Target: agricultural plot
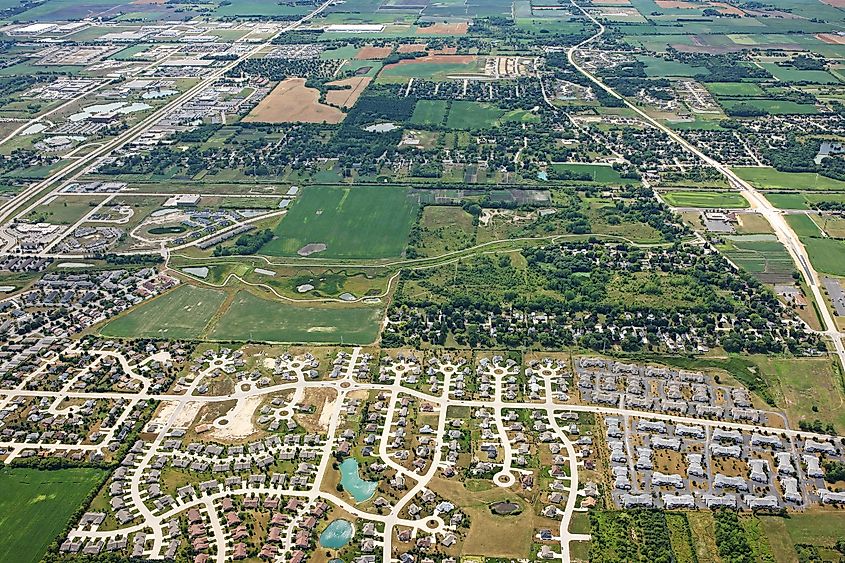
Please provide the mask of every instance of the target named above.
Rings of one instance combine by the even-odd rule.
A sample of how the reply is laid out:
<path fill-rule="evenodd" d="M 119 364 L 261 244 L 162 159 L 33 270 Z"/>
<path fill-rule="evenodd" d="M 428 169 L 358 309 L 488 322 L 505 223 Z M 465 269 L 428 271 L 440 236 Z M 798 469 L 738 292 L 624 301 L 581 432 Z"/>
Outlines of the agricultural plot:
<path fill-rule="evenodd" d="M 288 78 L 280 83 L 244 118 L 244 122 L 279 123 L 304 122 L 309 123 L 330 123 L 335 124 L 341 122 L 346 115 L 337 108 L 319 102 L 320 94 L 318 90 L 306 87 L 304 78 Z"/>
<path fill-rule="evenodd" d="M 763 111 L 771 115 L 805 115 L 818 113 L 818 110 L 814 104 L 807 104 L 784 100 L 749 98 L 751 99 L 733 100 L 720 99 L 720 104 L 728 111 L 733 108 L 740 105 L 745 106 L 750 106 Z"/>
<path fill-rule="evenodd" d="M 716 82 L 714 83 L 705 83 L 705 87 L 715 96 L 720 97 L 756 97 L 765 96 L 765 91 L 758 85 L 754 83 L 742 82 Z"/>
<path fill-rule="evenodd" d="M 551 165 L 554 170 L 560 172 L 568 172 L 580 175 L 584 174 L 590 177 L 590 181 L 603 184 L 608 184 L 617 185 L 627 183 L 636 183 L 636 180 L 627 179 L 623 179 L 618 171 L 607 165 L 580 163 L 556 163 Z"/>
<path fill-rule="evenodd" d="M 762 281 L 768 283 L 791 282 L 791 276 L 795 268 L 792 258 L 774 235 L 738 235 L 725 237 L 725 243 L 719 247 L 726 256 L 738 266 L 744 269 Z"/>
<path fill-rule="evenodd" d="M 301 342 L 315 343 L 369 344 L 376 340 L 383 311 L 380 307 L 372 305 L 344 304 L 333 304 L 322 306 L 304 306 L 260 298 L 246 291 L 240 291 L 225 312 L 208 333 L 210 340 L 231 341 Z"/>
<path fill-rule="evenodd" d="M 214 11 L 214 15 L 222 17 L 272 17 L 302 15 L 306 14 L 309 10 L 306 4 L 292 4 L 268 2 L 260 0 L 239 0 L 236 2 L 222 2 Z"/>
<path fill-rule="evenodd" d="M 789 215 L 785 218 L 793 230 L 802 240 L 811 237 L 818 237 L 822 236 L 822 233 L 813 219 L 809 215 L 803 214 L 796 215 Z"/>
<path fill-rule="evenodd" d="M 378 82 L 405 82 L 411 78 L 418 78 L 438 81 L 447 80 L 450 75 L 478 74 L 483 71 L 483 61 L 474 55 L 430 55 L 420 58 L 400 61 L 399 63 L 386 65 L 379 74 Z"/>
<path fill-rule="evenodd" d="M 278 256 L 313 255 L 321 257 L 346 258 L 384 258 L 400 256 L 405 247 L 409 231 L 414 219 L 418 205 L 406 189 L 398 188 L 360 186 L 352 188 L 315 186 L 305 188 L 286 216 L 282 218 L 275 230 L 276 237 L 261 249 L 261 253 Z"/>
<path fill-rule="evenodd" d="M 224 301 L 226 296 L 224 292 L 183 284 L 173 290 L 135 308 L 126 314 L 111 321 L 100 330 L 101 334 L 108 337 L 131 338 L 149 338 L 186 339 L 199 337 L 211 319 Z"/>
<path fill-rule="evenodd" d="M 663 198 L 669 206 L 678 207 L 715 208 L 747 208 L 749 204 L 747 200 L 739 194 L 734 192 L 716 192 L 694 191 L 674 191 L 661 194 Z"/>
<path fill-rule="evenodd" d="M 46 471 L 42 470 L 17 468 L 19 469 L 4 469 L 0 474 L 0 560 L 19 563 L 34 563 L 41 560 L 49 545 L 64 528 L 70 518 L 94 487 L 98 485 L 104 473 L 101 469 L 87 468 L 78 468 Z"/>
<path fill-rule="evenodd" d="M 845 182 L 827 177 L 814 173 L 798 173 L 782 172 L 770 167 L 737 167 L 732 169 L 743 179 L 752 183 L 760 189 L 781 190 L 818 190 L 845 191 Z"/>
<path fill-rule="evenodd" d="M 636 58 L 645 65 L 646 74 L 650 77 L 693 77 L 699 75 L 705 75 L 709 73 L 706 68 L 691 65 L 678 61 L 664 59 L 659 57 L 649 56 L 640 56 Z"/>
<path fill-rule="evenodd" d="M 783 82 L 801 82 L 817 84 L 839 84 L 840 82 L 836 77 L 824 70 L 803 70 L 790 66 L 782 66 L 775 63 L 765 62 L 759 65 L 772 74 L 777 79 Z"/>
<path fill-rule="evenodd" d="M 416 104 L 411 119 L 411 123 L 415 125 L 441 125 L 446 115 L 448 107 L 447 102 L 442 100 L 419 100 Z"/>
<path fill-rule="evenodd" d="M 845 241 L 827 238 L 809 238 L 802 241 L 810 257 L 810 259 L 815 269 L 821 272 L 837 276 L 845 276 Z"/>

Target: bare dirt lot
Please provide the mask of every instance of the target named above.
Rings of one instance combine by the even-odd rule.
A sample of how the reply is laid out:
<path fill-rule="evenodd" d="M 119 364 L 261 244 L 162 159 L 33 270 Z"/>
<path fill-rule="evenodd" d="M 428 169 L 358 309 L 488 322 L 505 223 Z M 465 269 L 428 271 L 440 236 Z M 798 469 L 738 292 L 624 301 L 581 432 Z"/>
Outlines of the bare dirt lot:
<path fill-rule="evenodd" d="M 824 3 L 834 7 L 841 8 L 845 8 L 845 0 L 820 0 Z"/>
<path fill-rule="evenodd" d="M 343 86 L 349 88 L 342 90 L 329 90 L 326 94 L 326 101 L 333 106 L 349 108 L 355 105 L 357 100 L 371 81 L 372 77 L 354 77 L 328 83 L 331 86 Z"/>
<path fill-rule="evenodd" d="M 830 44 L 842 45 L 845 44 L 845 36 L 840 36 L 835 34 L 825 33 L 816 34 L 816 38 L 825 43 Z M 844 8 L 845 6 L 845 0 L 841 2 Z"/>
<path fill-rule="evenodd" d="M 428 44 L 422 43 L 408 43 L 406 44 L 400 44 L 397 49 L 397 53 L 403 53 L 422 52 L 426 50 Z"/>
<path fill-rule="evenodd" d="M 387 46 L 383 47 L 369 46 L 365 46 L 359 50 L 355 58 L 358 60 L 382 60 L 392 53 L 392 47 Z"/>
<path fill-rule="evenodd" d="M 282 123 L 298 122 L 313 123 L 328 123 L 333 124 L 340 123 L 346 115 L 338 109 L 319 102 L 319 91 L 305 86 L 306 80 L 302 78 L 288 78 L 280 83 L 244 118 L 244 122 Z"/>
<path fill-rule="evenodd" d="M 424 35 L 463 35 L 467 33 L 469 23 L 463 22 L 462 22 L 448 24 L 444 23 L 435 23 L 434 25 L 423 27 L 419 27 L 417 30 L 417 34 Z"/>

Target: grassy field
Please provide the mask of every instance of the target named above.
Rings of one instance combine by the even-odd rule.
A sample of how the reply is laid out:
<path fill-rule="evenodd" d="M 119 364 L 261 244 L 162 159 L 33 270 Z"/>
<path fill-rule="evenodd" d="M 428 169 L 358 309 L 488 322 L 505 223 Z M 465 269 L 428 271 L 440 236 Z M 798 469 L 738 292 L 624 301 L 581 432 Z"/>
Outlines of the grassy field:
<path fill-rule="evenodd" d="M 459 207 L 445 206 L 426 206 L 420 223 L 421 239 L 420 249 L 428 256 L 433 256 L 447 252 L 469 247 L 473 244 L 474 236 L 473 216 Z"/>
<path fill-rule="evenodd" d="M 551 164 L 553 169 L 559 172 L 566 171 L 579 174 L 586 174 L 590 176 L 591 181 L 604 184 L 613 184 L 615 185 L 629 183 L 636 183 L 636 181 L 622 178 L 619 173 L 610 166 L 606 165 L 573 163 L 575 164 L 565 163 Z"/>
<path fill-rule="evenodd" d="M 80 197 L 60 196 L 45 204 L 40 205 L 32 210 L 26 217 L 29 220 L 35 222 L 47 222 L 65 225 L 72 224 L 79 220 L 92 210 L 97 204 L 101 202 L 104 198 L 98 196 L 88 197 Z"/>
<path fill-rule="evenodd" d="M 807 250 L 811 261 L 816 270 L 826 273 L 838 276 L 845 276 L 845 241 L 826 238 L 810 238 L 802 240 Z"/>
<path fill-rule="evenodd" d="M 408 233 L 416 215 L 418 203 L 409 196 L 408 190 L 400 188 L 358 186 L 352 188 L 315 186 L 305 188 L 275 229 L 276 237 L 260 250 L 265 254 L 279 256 L 296 255 L 298 250 L 309 244 L 325 244 L 327 249 L 312 255 L 316 257 L 353 258 L 383 258 L 400 256 L 405 248 Z"/>
<path fill-rule="evenodd" d="M 790 537 L 795 544 L 803 544 L 833 546 L 842 536 L 845 529 L 845 512 L 839 511 L 821 511 L 817 512 L 791 514 L 785 521 L 785 526 Z"/>
<path fill-rule="evenodd" d="M 749 204 L 747 200 L 738 193 L 732 192 L 677 191 L 663 193 L 662 196 L 666 203 L 674 207 L 722 208 L 747 208 Z"/>
<path fill-rule="evenodd" d="M 374 342 L 379 332 L 382 310 L 379 306 L 354 304 L 319 306 L 303 306 L 263 299 L 246 291 L 239 291 L 225 313 L 208 333 L 208 339 L 215 340 L 334 343 L 353 344 L 368 344 Z"/>
<path fill-rule="evenodd" d="M 0 561 L 27 563 L 40 561 L 48 546 L 64 528 L 70 518 L 94 487 L 98 485 L 104 472 L 93 468 L 79 468 L 48 471 L 18 468 L 0 470 Z"/>
<path fill-rule="evenodd" d="M 819 84 L 839 84 L 839 80 L 829 73 L 823 70 L 803 70 L 790 66 L 781 66 L 772 62 L 765 62 L 760 65 L 779 80 L 785 82 L 803 82 Z"/>
<path fill-rule="evenodd" d="M 694 66 L 679 61 L 667 60 L 659 57 L 647 56 L 641 56 L 637 59 L 646 65 L 645 71 L 649 77 L 666 77 L 670 76 L 683 77 L 692 77 L 701 74 L 708 74 L 707 68 Z"/>
<path fill-rule="evenodd" d="M 133 309 L 129 313 L 112 320 L 101 329 L 101 334 L 108 337 L 139 338 L 163 338 L 174 339 L 199 337 L 225 299 L 225 292 L 183 284 L 171 291 Z"/>
<path fill-rule="evenodd" d="M 798 173 L 780 172 L 770 167 L 736 167 L 732 169 L 743 179 L 750 182 L 760 189 L 784 190 L 820 190 L 845 191 L 845 182 L 833 179 L 814 173 Z"/>
<path fill-rule="evenodd" d="M 447 112 L 447 102 L 442 100 L 421 100 L 416 103 L 413 114 L 411 118 L 411 123 L 415 125 L 441 125 Z"/>

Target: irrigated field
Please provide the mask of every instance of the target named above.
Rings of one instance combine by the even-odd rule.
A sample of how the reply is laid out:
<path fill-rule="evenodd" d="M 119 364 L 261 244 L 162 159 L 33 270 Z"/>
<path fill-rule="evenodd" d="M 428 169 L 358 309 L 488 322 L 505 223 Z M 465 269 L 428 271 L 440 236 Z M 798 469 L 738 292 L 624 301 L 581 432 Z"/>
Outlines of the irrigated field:
<path fill-rule="evenodd" d="M 225 299 L 225 292 L 183 284 L 177 288 L 149 302 L 131 310 L 128 314 L 116 318 L 103 327 L 100 332 L 105 336 L 128 338 L 165 338 L 169 339 L 194 338 L 200 336 L 206 326 Z"/>
<path fill-rule="evenodd" d="M 98 485 L 103 474 L 102 470 L 90 468 L 78 468 L 49 471 L 19 468 L 0 470 L 0 560 L 7 562 L 27 563 L 40 561 L 49 545 L 63 529 L 70 518 L 94 487 Z"/>
<path fill-rule="evenodd" d="M 383 309 L 376 305 L 334 304 L 315 306 L 303 306 L 263 299 L 245 291 L 239 291 L 226 311 L 208 334 L 208 339 L 226 341 L 310 342 L 323 343 L 368 344 L 377 339 Z"/>
<path fill-rule="evenodd" d="M 400 256 L 405 248 L 408 233 L 415 217 L 418 204 L 409 195 L 408 190 L 402 188 L 380 187 L 319 187 L 306 187 L 301 195 L 275 229 L 276 237 L 260 250 L 264 254 L 280 256 L 294 256 L 307 245 L 325 245 L 325 250 L 311 252 L 314 256 L 340 258 L 384 258 Z"/>

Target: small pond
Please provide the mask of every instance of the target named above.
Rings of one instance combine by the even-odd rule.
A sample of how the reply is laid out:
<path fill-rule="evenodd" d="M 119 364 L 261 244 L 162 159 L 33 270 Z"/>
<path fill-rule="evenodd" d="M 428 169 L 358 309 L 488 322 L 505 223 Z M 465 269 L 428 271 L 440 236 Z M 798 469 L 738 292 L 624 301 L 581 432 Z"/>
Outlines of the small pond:
<path fill-rule="evenodd" d="M 353 526 L 349 521 L 342 519 L 336 519 L 329 523 L 326 529 L 320 534 L 319 541 L 321 546 L 330 549 L 339 549 L 345 546 L 351 539 L 353 535 Z"/>
<path fill-rule="evenodd" d="M 353 458 L 347 458 L 340 464 L 341 480 L 344 490 L 349 492 L 356 502 L 364 502 L 373 496 L 378 485 L 376 482 L 371 482 L 363 480 L 359 475 L 359 466 L 357 461 Z"/>

